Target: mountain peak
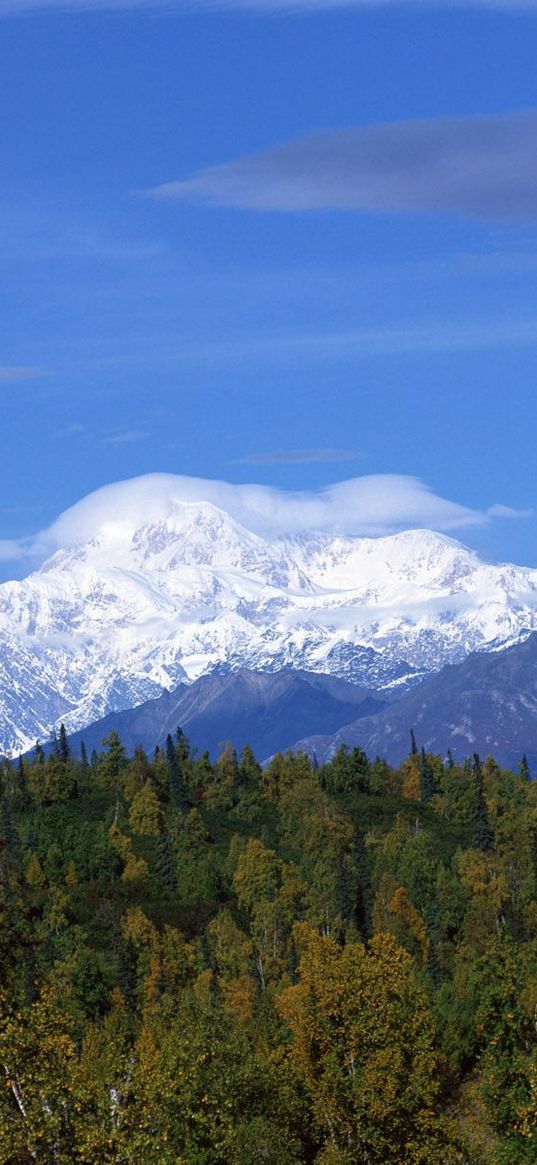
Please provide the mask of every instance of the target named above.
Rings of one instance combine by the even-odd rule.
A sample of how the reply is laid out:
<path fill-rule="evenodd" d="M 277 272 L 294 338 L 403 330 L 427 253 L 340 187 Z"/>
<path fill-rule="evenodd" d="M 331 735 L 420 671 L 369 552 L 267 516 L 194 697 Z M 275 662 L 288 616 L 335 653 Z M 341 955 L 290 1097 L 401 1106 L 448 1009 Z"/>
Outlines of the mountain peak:
<path fill-rule="evenodd" d="M 417 677 L 464 658 L 472 649 L 492 649 L 537 629 L 537 570 L 487 564 L 455 539 L 424 528 L 374 538 L 316 530 L 311 512 L 306 531 L 274 535 L 279 513 L 268 514 L 273 494 L 260 487 L 228 487 L 165 475 L 151 475 L 101 489 L 63 515 L 53 531 L 57 551 L 26 580 L 0 585 L 0 739 L 6 747 L 24 746 L 47 736 L 61 718 L 70 729 L 79 728 L 107 713 L 141 703 L 181 683 L 220 669 L 277 673 L 286 668 L 335 675 L 374 689 L 415 683 Z M 261 532 L 265 519 L 271 534 Z"/>

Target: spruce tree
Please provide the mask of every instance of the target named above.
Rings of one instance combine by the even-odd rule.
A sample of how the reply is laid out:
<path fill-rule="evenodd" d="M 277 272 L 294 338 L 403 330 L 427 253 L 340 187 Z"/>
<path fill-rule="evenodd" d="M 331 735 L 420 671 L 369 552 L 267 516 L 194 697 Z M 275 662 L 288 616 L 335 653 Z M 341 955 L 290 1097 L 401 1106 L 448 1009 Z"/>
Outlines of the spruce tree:
<path fill-rule="evenodd" d="M 190 756 L 190 742 L 179 726 L 176 731 L 176 745 L 179 758 L 181 762 L 187 761 Z"/>
<path fill-rule="evenodd" d="M 70 756 L 70 752 L 66 729 L 63 721 L 60 725 L 58 744 L 58 753 L 60 758 L 64 763 L 68 763 Z"/>
<path fill-rule="evenodd" d="M 489 818 L 487 805 L 484 793 L 483 774 L 479 755 L 475 752 L 473 760 L 474 798 L 474 808 L 473 819 L 474 833 L 473 840 L 474 848 L 482 852 L 489 852 L 493 847 L 493 834 Z"/>
<path fill-rule="evenodd" d="M 168 734 L 165 745 L 166 761 L 168 770 L 170 786 L 170 802 L 173 808 L 184 814 L 188 811 L 189 805 L 189 800 L 185 782 L 183 777 L 182 766 L 183 757 L 179 754 L 179 748 L 175 747 L 172 736 Z"/>
<path fill-rule="evenodd" d="M 454 761 L 451 748 L 448 748 L 446 762 L 448 770 L 453 770 L 454 766 Z"/>
<path fill-rule="evenodd" d="M 372 931 L 372 919 L 374 896 L 371 879 L 370 861 L 362 833 L 357 832 L 355 847 L 355 861 L 357 876 L 357 886 L 355 916 L 358 930 L 362 939 L 370 938 Z"/>
<path fill-rule="evenodd" d="M 15 864 L 19 855 L 20 848 L 18 835 L 13 822 L 7 797 L 4 793 L 0 800 L 0 858 L 3 865 L 10 867 Z"/>
<path fill-rule="evenodd" d="M 418 755 L 418 750 L 414 730 L 412 727 L 410 731 L 411 747 L 411 755 Z"/>
<path fill-rule="evenodd" d="M 436 790 L 432 767 L 423 747 L 422 746 L 420 757 L 419 778 L 420 800 L 425 803 L 429 802 L 435 794 Z"/>
<path fill-rule="evenodd" d="M 84 770 L 88 768 L 88 760 L 86 747 L 84 741 L 82 741 L 80 747 L 80 762 L 81 766 Z"/>
<path fill-rule="evenodd" d="M 525 780 L 530 781 L 530 770 L 529 765 L 526 754 L 523 754 L 519 767 L 519 772 L 521 777 Z"/>

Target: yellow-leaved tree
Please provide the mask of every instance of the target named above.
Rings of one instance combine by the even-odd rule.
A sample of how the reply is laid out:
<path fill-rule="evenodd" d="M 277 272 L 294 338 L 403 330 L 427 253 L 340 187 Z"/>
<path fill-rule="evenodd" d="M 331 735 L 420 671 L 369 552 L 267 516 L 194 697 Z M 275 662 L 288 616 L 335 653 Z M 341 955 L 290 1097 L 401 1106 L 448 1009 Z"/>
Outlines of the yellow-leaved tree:
<path fill-rule="evenodd" d="M 355 941 L 342 948 L 331 938 L 322 936 L 305 923 L 295 926 L 295 939 L 301 952 L 298 984 L 283 991 L 278 1005 L 292 1032 L 290 1056 L 310 1095 L 313 1114 L 326 1140 L 319 1161 L 367 1165 L 447 1165 L 461 1160 L 455 1146 L 451 1145 L 436 1110 L 440 1084 L 438 1063 L 434 1045 L 434 1028 L 424 992 L 413 977 L 412 959 L 389 935 L 374 937 L 369 948 Z"/>

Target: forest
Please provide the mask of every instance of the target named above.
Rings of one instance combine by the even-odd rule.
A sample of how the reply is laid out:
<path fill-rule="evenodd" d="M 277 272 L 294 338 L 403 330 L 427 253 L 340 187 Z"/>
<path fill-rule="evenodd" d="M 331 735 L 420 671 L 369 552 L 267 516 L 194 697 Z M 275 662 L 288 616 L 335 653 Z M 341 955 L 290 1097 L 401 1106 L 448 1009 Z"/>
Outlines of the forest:
<path fill-rule="evenodd" d="M 0 1165 L 108 1165 L 521 1165 L 537 1161 L 537 792 L 524 757 L 516 773 L 476 754 L 464 763 L 426 753 L 409 733 L 409 753 L 398 768 L 344 747 L 322 768 L 301 754 L 276 755 L 264 770 L 247 747 L 239 757 L 227 743 L 216 761 L 192 749 L 180 729 L 149 757 L 140 748 L 129 757 L 115 733 L 104 740 L 100 753 L 74 755 L 63 726 L 52 747 L 0 765 Z"/>

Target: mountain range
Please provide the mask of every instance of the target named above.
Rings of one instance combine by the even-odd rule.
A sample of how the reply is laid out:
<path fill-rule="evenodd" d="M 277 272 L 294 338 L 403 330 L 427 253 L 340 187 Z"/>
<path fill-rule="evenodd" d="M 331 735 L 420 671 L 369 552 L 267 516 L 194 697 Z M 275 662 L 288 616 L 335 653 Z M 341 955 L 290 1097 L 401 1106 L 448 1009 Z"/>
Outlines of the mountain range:
<path fill-rule="evenodd" d="M 525 753 L 533 771 L 537 771 L 537 633 L 532 633 L 527 639 L 500 651 L 470 654 L 461 664 L 449 665 L 408 691 L 373 692 L 332 676 L 289 670 L 276 673 L 255 673 L 242 669 L 224 674 L 212 673 L 132 709 L 113 713 L 69 737 L 73 754 L 77 754 L 83 740 L 88 751 L 99 748 L 112 730 L 118 733 L 129 754 L 141 745 L 149 754 L 180 726 L 197 750 L 207 749 L 214 758 L 229 740 L 239 752 L 246 743 L 263 762 L 279 750 L 304 751 L 321 763 L 331 759 L 339 747 L 360 745 L 371 758 L 379 755 L 396 766 L 409 751 L 411 727 L 421 748 L 445 756 L 449 747 L 454 757 L 461 760 L 477 751 L 481 756 L 493 755 L 501 764 L 516 768 Z"/>
<path fill-rule="evenodd" d="M 0 585 L 0 746 L 4 752 L 25 750 L 63 720 L 72 733 L 113 712 L 128 709 L 210 674 L 243 670 L 274 673 L 289 669 L 331 675 L 385 695 L 405 692 L 447 664 L 458 664 L 472 651 L 489 651 L 521 640 L 537 627 L 537 569 L 487 562 L 452 538 L 423 529 L 383 537 L 367 538 L 322 531 L 277 536 L 252 530 L 212 502 L 185 499 L 169 475 L 152 477 L 151 509 L 146 508 L 147 478 L 115 487 L 113 510 L 80 523 L 80 537 L 71 537 L 26 578 Z"/>
<path fill-rule="evenodd" d="M 491 755 L 502 764 L 516 769 L 524 753 L 533 771 L 537 771 L 537 634 L 533 633 L 528 639 L 500 651 L 472 654 L 460 664 L 447 666 L 373 715 L 367 715 L 340 727 L 334 734 L 316 735 L 296 741 L 294 747 L 315 756 L 320 763 L 330 759 L 341 745 L 360 745 L 371 758 L 378 755 L 397 765 L 410 749 L 410 728 L 414 730 L 418 745 L 433 753 L 445 755 L 449 747 L 454 757 L 461 760 L 477 751 L 482 757 Z"/>
<path fill-rule="evenodd" d="M 188 737 L 193 747 L 209 751 L 215 758 L 228 741 L 239 751 L 247 744 L 261 760 L 292 745 L 298 736 L 315 733 L 322 724 L 327 732 L 335 732 L 350 720 L 372 715 L 386 706 L 386 700 L 367 690 L 334 677 L 289 670 L 275 673 L 256 673 L 240 669 L 226 674 L 212 673 L 132 709 L 110 714 L 106 717 L 70 736 L 70 747 L 76 755 L 83 740 L 88 752 L 101 749 L 103 741 L 112 731 L 116 731 L 129 754 L 139 745 L 151 756 L 156 745 L 164 745 L 167 735 L 174 735 L 179 726 Z"/>

